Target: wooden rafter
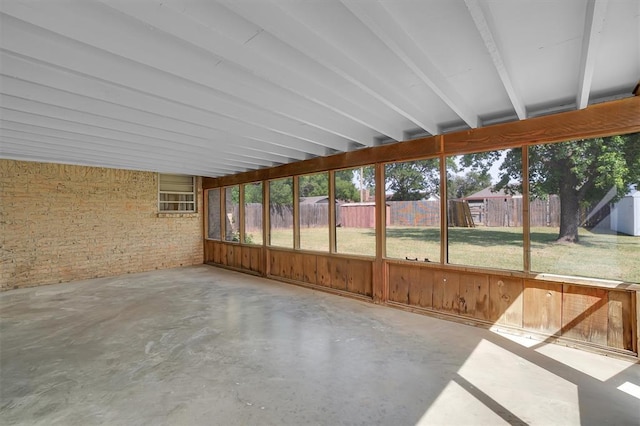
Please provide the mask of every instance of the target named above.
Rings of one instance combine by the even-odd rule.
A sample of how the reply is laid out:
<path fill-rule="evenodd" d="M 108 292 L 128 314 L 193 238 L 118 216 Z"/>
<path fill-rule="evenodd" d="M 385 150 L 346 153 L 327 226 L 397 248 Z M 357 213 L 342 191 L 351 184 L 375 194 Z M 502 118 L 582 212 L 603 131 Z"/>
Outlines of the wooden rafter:
<path fill-rule="evenodd" d="M 491 57 L 497 72 L 510 99 L 517 115 L 521 120 L 526 118 L 526 111 L 525 106 L 521 98 L 518 94 L 512 83 L 510 75 L 505 65 L 499 48 L 495 40 L 490 26 L 478 0 L 464 0 Z"/>
<path fill-rule="evenodd" d="M 640 131 L 640 96 L 628 98 L 590 106 L 582 110 L 571 111 L 557 114 L 451 133 L 435 137 L 428 137 L 410 141 L 380 146 L 287 164 L 281 166 L 217 178 L 203 178 L 203 186 L 208 188 L 262 180 L 267 180 L 300 174 L 347 168 L 377 163 L 412 160 L 427 157 L 434 157 L 442 153 L 450 155 L 509 148 L 530 144 L 558 142 L 574 138 L 583 138 L 635 132 Z"/>
<path fill-rule="evenodd" d="M 607 0 L 589 0 L 587 4 L 581 54 L 579 84 L 576 104 L 578 109 L 584 109 L 588 104 L 592 80 L 596 61 L 595 60 L 601 34 L 604 23 L 607 4 Z"/>

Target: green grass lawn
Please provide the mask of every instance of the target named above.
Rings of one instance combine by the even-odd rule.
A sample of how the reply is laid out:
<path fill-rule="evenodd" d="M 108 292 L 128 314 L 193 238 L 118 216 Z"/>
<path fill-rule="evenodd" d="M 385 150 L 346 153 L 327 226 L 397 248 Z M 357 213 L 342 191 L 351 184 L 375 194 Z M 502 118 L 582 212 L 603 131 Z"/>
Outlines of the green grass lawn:
<path fill-rule="evenodd" d="M 557 228 L 531 228 L 531 269 L 536 272 L 640 282 L 640 238 L 608 233 L 598 233 L 580 228 L 580 244 L 556 244 Z M 522 228 L 449 228 L 449 262 L 453 264 L 515 270 L 523 270 Z M 403 259 L 407 257 L 439 262 L 440 244 L 440 228 L 428 227 L 388 227 L 387 232 L 387 257 Z M 375 233 L 373 229 L 351 228 L 336 228 L 337 252 L 375 256 Z M 328 251 L 328 228 L 301 228 L 301 248 L 309 250 Z M 293 230 L 278 230 L 272 233 L 272 245 L 292 248 Z"/>

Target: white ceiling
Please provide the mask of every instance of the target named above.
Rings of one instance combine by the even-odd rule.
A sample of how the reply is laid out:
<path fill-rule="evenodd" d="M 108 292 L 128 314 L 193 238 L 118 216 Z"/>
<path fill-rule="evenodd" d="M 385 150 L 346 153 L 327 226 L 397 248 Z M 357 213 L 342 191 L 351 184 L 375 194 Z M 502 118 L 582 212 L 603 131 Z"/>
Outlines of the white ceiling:
<path fill-rule="evenodd" d="M 225 0 L 218 2 L 199 0 L 30 1 L 0 0 L 0 157 L 191 174 L 216 177 L 379 144 L 580 108 L 605 99 L 629 96 L 640 77 L 640 0 L 537 0 Z"/>

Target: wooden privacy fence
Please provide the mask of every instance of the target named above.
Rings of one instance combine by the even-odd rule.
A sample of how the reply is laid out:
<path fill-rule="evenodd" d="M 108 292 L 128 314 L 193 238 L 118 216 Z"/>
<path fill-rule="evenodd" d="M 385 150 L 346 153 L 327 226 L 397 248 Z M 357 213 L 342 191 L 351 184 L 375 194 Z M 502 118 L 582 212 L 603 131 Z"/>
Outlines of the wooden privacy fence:
<path fill-rule="evenodd" d="M 522 198 L 499 198 L 491 199 L 473 200 L 468 201 L 469 211 L 473 220 L 473 225 L 465 213 L 467 205 L 460 200 L 449 200 L 448 205 L 449 223 L 455 226 L 465 226 L 482 225 L 490 227 L 522 227 Z M 436 200 L 421 200 L 417 201 L 400 201 L 388 202 L 391 208 L 390 214 L 392 226 L 439 226 L 440 220 L 440 202 Z M 530 221 L 532 227 L 558 227 L 560 222 L 560 201 L 558 196 L 552 195 L 547 200 L 537 199 L 530 202 Z"/>
<path fill-rule="evenodd" d="M 263 226 L 263 222 L 262 203 L 247 203 L 245 206 L 245 225 L 246 229 L 253 230 L 261 230 Z"/>
<path fill-rule="evenodd" d="M 337 211 L 340 211 L 340 221 L 335 222 L 342 227 L 359 228 L 375 228 L 375 203 L 367 202 L 365 203 L 349 203 L 340 205 Z M 388 204 L 386 206 L 386 219 L 387 225 L 390 225 L 390 208 Z"/>
<path fill-rule="evenodd" d="M 419 201 L 393 201 L 387 202 L 390 206 L 390 223 L 395 226 L 440 226 L 440 201 L 421 200 Z"/>
<path fill-rule="evenodd" d="M 547 199 L 536 199 L 530 201 L 530 222 L 532 227 L 560 227 L 560 198 L 556 195 L 552 195 Z M 520 205 L 520 213 L 522 209 Z"/>
<path fill-rule="evenodd" d="M 522 198 L 490 198 L 488 199 L 473 201 L 469 201 L 469 209 L 475 225 L 483 225 L 489 227 L 522 227 Z M 535 221 L 532 217 L 532 226 L 547 226 L 545 225 L 534 225 Z"/>
<path fill-rule="evenodd" d="M 493 227 L 522 227 L 522 198 L 496 198 L 468 202 L 474 225 Z M 387 201 L 387 226 L 440 226 L 440 202 L 436 200 L 420 200 L 418 201 Z M 375 226 L 375 206 L 371 203 L 350 203 L 336 206 L 336 224 L 345 227 L 371 228 Z M 560 201 L 558 196 L 552 195 L 547 200 L 540 199 L 530 200 L 530 221 L 532 227 L 558 227 L 560 223 Z M 329 223 L 328 210 L 329 205 L 325 204 L 300 204 L 300 225 L 307 228 L 320 227 L 327 227 Z M 291 228 L 293 224 L 293 207 L 288 205 L 272 205 L 270 211 L 272 228 Z M 245 209 L 245 221 L 247 229 L 262 229 L 262 203 L 249 203 Z M 459 222 L 452 221 L 450 211 L 450 223 L 453 225 Z"/>
<path fill-rule="evenodd" d="M 329 223 L 329 215 L 328 204 L 299 204 L 300 227 L 327 227 Z M 272 228 L 290 229 L 293 225 L 293 205 L 270 205 L 270 222 Z M 247 229 L 262 229 L 263 222 L 262 219 L 262 204 L 256 203 L 247 203 L 245 209 L 245 225 Z M 337 208 L 338 221 L 340 217 L 340 210 Z"/>
<path fill-rule="evenodd" d="M 299 205 L 300 227 L 305 228 L 321 227 L 326 228 L 329 224 L 329 204 L 325 203 L 321 204 L 301 204 Z M 338 210 L 338 216 L 339 214 L 339 208 Z"/>
<path fill-rule="evenodd" d="M 284 228 L 285 229 L 293 229 L 293 205 L 275 205 L 271 204 L 270 207 L 270 225 L 272 229 Z"/>

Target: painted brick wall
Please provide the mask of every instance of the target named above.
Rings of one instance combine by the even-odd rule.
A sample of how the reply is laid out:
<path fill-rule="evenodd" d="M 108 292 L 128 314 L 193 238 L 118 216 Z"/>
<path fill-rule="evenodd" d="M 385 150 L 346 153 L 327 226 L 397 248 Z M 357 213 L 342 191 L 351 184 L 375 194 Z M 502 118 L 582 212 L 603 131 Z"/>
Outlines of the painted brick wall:
<path fill-rule="evenodd" d="M 198 178 L 198 213 L 178 215 L 157 214 L 158 186 L 157 173 L 101 168 L 5 160 L 0 160 L 0 289 L 34 286 L 97 277 L 111 276 L 129 273 L 203 263 L 201 182 Z"/>

